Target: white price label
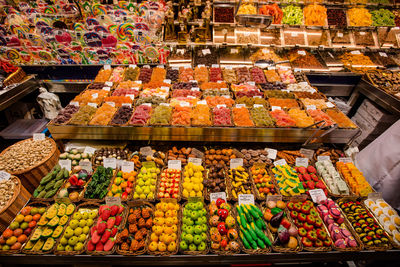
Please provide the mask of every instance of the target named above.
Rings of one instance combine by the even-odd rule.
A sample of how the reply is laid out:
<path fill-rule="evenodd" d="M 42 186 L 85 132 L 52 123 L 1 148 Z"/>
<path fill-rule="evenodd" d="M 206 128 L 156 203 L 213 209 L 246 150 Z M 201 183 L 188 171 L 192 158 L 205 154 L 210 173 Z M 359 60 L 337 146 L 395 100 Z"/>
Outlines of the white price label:
<path fill-rule="evenodd" d="M 163 86 L 162 85 L 161 90 L 163 90 L 164 91 L 169 92 L 169 87 Z"/>
<path fill-rule="evenodd" d="M 188 82 L 197 84 L 197 80 L 191 80 Z"/>
<path fill-rule="evenodd" d="M 0 180 L 8 180 L 12 177 L 11 176 L 8 172 L 2 171 L 0 171 Z"/>
<path fill-rule="evenodd" d="M 298 33 L 294 32 L 292 34 L 291 32 L 291 37 L 297 37 L 298 35 Z"/>
<path fill-rule="evenodd" d="M 345 158 L 339 158 L 339 162 L 348 163 L 353 163 L 353 160 L 351 158 L 347 157 Z"/>
<path fill-rule="evenodd" d="M 131 94 L 127 94 L 126 96 L 130 98 L 132 99 L 130 100 L 134 100 L 135 99 L 135 95 Z"/>
<path fill-rule="evenodd" d="M 336 34 L 338 38 L 342 38 L 343 37 L 343 33 L 339 32 Z"/>
<path fill-rule="evenodd" d="M 179 101 L 179 105 L 182 107 L 190 107 L 190 104 L 189 103 L 185 101 L 181 101 L 180 103 Z"/>
<path fill-rule="evenodd" d="M 272 111 L 277 110 L 281 110 L 281 107 L 279 106 L 271 106 L 271 109 Z"/>
<path fill-rule="evenodd" d="M 270 53 L 270 50 L 268 49 L 262 49 L 262 52 L 265 54 Z"/>
<path fill-rule="evenodd" d="M 255 104 L 254 103 L 253 108 L 261 108 L 264 106 L 260 104 Z"/>
<path fill-rule="evenodd" d="M 273 202 L 282 201 L 282 195 L 267 195 L 267 197 L 266 202 L 273 201 Z"/>
<path fill-rule="evenodd" d="M 203 49 L 202 52 L 204 56 L 208 54 L 212 54 L 211 53 L 210 49 Z"/>
<path fill-rule="evenodd" d="M 212 64 L 212 68 L 219 68 L 219 65 L 217 64 Z"/>
<path fill-rule="evenodd" d="M 226 193 L 224 192 L 217 192 L 215 193 L 210 193 L 210 202 L 217 201 L 217 199 L 222 199 L 226 201 Z"/>
<path fill-rule="evenodd" d="M 79 107 L 79 102 L 77 101 L 72 101 L 68 104 L 73 105 Z"/>
<path fill-rule="evenodd" d="M 317 159 L 319 161 L 331 161 L 330 158 L 330 156 L 318 156 Z"/>
<path fill-rule="evenodd" d="M 388 57 L 386 53 L 384 52 L 379 52 L 379 55 L 382 57 Z"/>
<path fill-rule="evenodd" d="M 225 70 L 226 69 L 232 70 L 234 68 L 231 66 L 225 66 Z"/>
<path fill-rule="evenodd" d="M 168 160 L 168 168 L 171 169 L 181 170 L 181 161 L 179 160 Z"/>
<path fill-rule="evenodd" d="M 328 102 L 325 103 L 328 108 L 332 108 L 336 106 L 332 103 L 328 101 Z"/>
<path fill-rule="evenodd" d="M 134 162 L 130 161 L 123 161 L 121 164 L 121 168 L 122 172 L 124 172 L 128 173 L 134 171 Z"/>
<path fill-rule="evenodd" d="M 102 90 L 109 91 L 112 89 L 109 87 L 103 87 Z"/>
<path fill-rule="evenodd" d="M 364 32 L 360 32 L 359 34 L 362 36 L 366 35 L 368 33 Z"/>
<path fill-rule="evenodd" d="M 308 191 L 314 203 L 320 203 L 322 201 L 327 199 L 327 198 L 323 190 L 321 189 L 313 189 Z"/>
<path fill-rule="evenodd" d="M 131 65 L 133 64 L 129 65 L 129 68 L 136 68 L 138 66 L 136 65 Z"/>
<path fill-rule="evenodd" d="M 96 150 L 97 149 L 89 146 L 86 146 L 84 150 L 84 153 L 90 154 L 94 154 L 94 153 Z"/>
<path fill-rule="evenodd" d="M 246 107 L 246 105 L 244 104 L 237 104 L 236 103 L 235 108 L 239 108 Z"/>
<path fill-rule="evenodd" d="M 67 160 L 59 160 L 59 164 L 61 168 L 65 168 L 66 170 L 71 171 L 71 165 L 72 167 L 71 160 L 69 159 L 65 159 Z"/>
<path fill-rule="evenodd" d="M 207 105 L 207 104 L 206 100 L 202 100 L 200 101 L 199 101 L 195 104 L 200 105 Z"/>
<path fill-rule="evenodd" d="M 106 84 L 105 85 L 109 87 L 112 87 L 113 86 L 113 82 L 108 81 L 104 83 Z"/>
<path fill-rule="evenodd" d="M 316 110 L 316 106 L 314 105 L 307 105 L 306 108 L 308 110 Z"/>
<path fill-rule="evenodd" d="M 98 97 L 98 93 L 94 93 L 93 95 L 92 93 L 92 99 L 97 99 Z"/>
<path fill-rule="evenodd" d="M 254 205 L 254 195 L 252 194 L 241 194 L 239 195 L 238 196 L 238 200 L 239 206 L 242 205 L 250 204 Z"/>
<path fill-rule="evenodd" d="M 157 68 L 161 68 L 164 69 L 164 65 L 158 65 Z"/>
<path fill-rule="evenodd" d="M 277 166 L 282 165 L 280 166 L 284 165 L 287 165 L 287 163 L 285 159 L 279 159 L 281 160 L 274 161 L 274 166 Z"/>
<path fill-rule="evenodd" d="M 314 154 L 314 150 L 301 148 L 299 152 L 308 158 L 308 159 L 312 159 L 312 158 Z"/>
<path fill-rule="evenodd" d="M 115 102 L 106 102 L 106 104 L 111 105 L 109 106 L 115 107 Z"/>
<path fill-rule="evenodd" d="M 192 91 L 200 91 L 200 88 L 196 87 L 191 88 Z"/>
<path fill-rule="evenodd" d="M 219 108 L 223 108 L 221 107 L 226 108 L 226 105 L 224 104 L 220 104 L 215 107 Z"/>
<path fill-rule="evenodd" d="M 277 152 L 279 152 L 275 149 L 265 148 L 265 150 L 266 150 L 268 154 L 268 158 L 273 159 L 271 160 L 275 160 L 277 155 Z"/>
<path fill-rule="evenodd" d="M 144 104 L 140 104 L 142 105 L 151 107 L 152 106 L 151 103 L 142 103 Z"/>
<path fill-rule="evenodd" d="M 184 55 L 185 51 L 185 49 L 177 49 L 176 52 L 178 54 Z"/>
<path fill-rule="evenodd" d="M 231 48 L 230 51 L 231 54 L 235 54 L 239 52 L 238 49 L 234 48 Z"/>
<path fill-rule="evenodd" d="M 104 158 L 103 161 L 103 165 L 105 168 L 109 168 L 116 169 L 117 167 L 117 162 L 116 158 Z"/>
<path fill-rule="evenodd" d="M 188 160 L 188 162 L 191 162 L 195 165 L 199 165 L 199 167 L 202 163 L 202 159 L 201 158 L 197 158 L 189 157 Z"/>
<path fill-rule="evenodd" d="M 150 65 L 144 65 L 143 68 L 147 68 L 150 69 Z"/>
<path fill-rule="evenodd" d="M 276 67 L 275 66 L 271 66 L 266 68 L 269 70 L 276 70 Z"/>
<path fill-rule="evenodd" d="M 34 141 L 38 141 L 45 140 L 45 134 L 43 133 L 34 133 L 33 135 L 33 139 Z"/>
<path fill-rule="evenodd" d="M 297 53 L 300 55 L 301 55 L 305 56 L 306 54 L 307 53 L 303 50 L 299 50 Z"/>
<path fill-rule="evenodd" d="M 104 65 L 104 70 L 110 70 L 111 69 L 111 65 Z"/>
<path fill-rule="evenodd" d="M 361 54 L 359 50 L 354 50 L 356 51 L 351 51 L 351 54 L 356 55 L 360 55 Z"/>
<path fill-rule="evenodd" d="M 133 106 L 129 103 L 122 103 L 122 105 L 120 106 L 124 107 L 125 106 L 130 108 Z"/>
<path fill-rule="evenodd" d="M 90 173 L 92 172 L 92 165 L 91 161 L 86 161 L 82 160 L 79 162 L 79 166 L 83 169 Z"/>
<path fill-rule="evenodd" d="M 160 103 L 160 106 L 168 106 L 169 107 L 170 106 L 169 103 Z"/>
<path fill-rule="evenodd" d="M 107 196 L 105 199 L 106 205 L 110 206 L 117 205 L 117 206 L 121 205 L 121 198 L 119 197 L 113 197 Z"/>
<path fill-rule="evenodd" d="M 234 169 L 240 166 L 243 166 L 243 159 L 241 158 L 233 158 L 235 159 L 230 159 L 230 169 Z"/>
<path fill-rule="evenodd" d="M 141 147 L 140 150 L 140 154 L 142 154 L 144 156 L 153 156 L 153 151 L 151 147 L 149 146 L 145 146 L 147 147 Z"/>
<path fill-rule="evenodd" d="M 198 64 L 197 66 L 198 68 L 205 67 L 205 65 L 203 64 Z"/>
<path fill-rule="evenodd" d="M 136 84 L 142 84 L 142 81 L 140 80 L 135 81 Z"/>
<path fill-rule="evenodd" d="M 164 83 L 171 84 L 171 80 L 170 79 L 167 79 L 163 80 Z"/>
<path fill-rule="evenodd" d="M 296 158 L 296 166 L 299 166 L 308 167 L 308 158 Z"/>
<path fill-rule="evenodd" d="M 246 83 L 250 85 L 252 86 L 255 86 L 255 82 L 250 81 Z"/>

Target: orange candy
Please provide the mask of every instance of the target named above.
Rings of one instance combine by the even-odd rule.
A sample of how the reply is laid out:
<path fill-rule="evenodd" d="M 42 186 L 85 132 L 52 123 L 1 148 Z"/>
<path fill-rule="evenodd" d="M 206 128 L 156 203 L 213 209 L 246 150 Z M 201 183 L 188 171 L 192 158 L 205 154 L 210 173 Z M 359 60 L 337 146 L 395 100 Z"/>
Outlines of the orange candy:
<path fill-rule="evenodd" d="M 362 172 L 358 170 L 354 164 L 350 162 L 351 163 L 345 163 L 337 161 L 336 166 L 337 170 L 341 173 L 343 177 L 351 188 L 353 192 L 359 196 L 364 197 L 369 196 L 367 195 L 373 191 L 371 187 L 367 181 L 366 180 Z"/>
<path fill-rule="evenodd" d="M 313 124 L 314 122 L 314 120 L 309 116 L 307 114 L 304 110 L 296 109 L 290 109 L 288 113 L 289 116 L 296 122 L 296 126 L 301 128 L 309 126 Z"/>
<path fill-rule="evenodd" d="M 299 108 L 299 106 L 296 100 L 294 99 L 285 99 L 273 98 L 269 98 L 268 100 L 270 104 L 270 106 L 278 106 L 282 108 Z"/>
<path fill-rule="evenodd" d="M 197 66 L 195 69 L 194 74 L 195 72 L 195 81 L 196 79 L 199 83 L 208 82 L 209 78 L 208 75 L 208 71 L 207 67 L 204 66 L 200 67 Z"/>
<path fill-rule="evenodd" d="M 163 82 L 166 76 L 166 70 L 163 68 L 162 68 L 156 67 L 158 68 L 154 68 L 152 73 L 151 80 L 153 82 Z"/>
<path fill-rule="evenodd" d="M 337 123 L 340 128 L 355 128 L 357 127 L 346 115 L 339 111 L 337 111 L 333 109 L 328 109 L 327 111 L 326 109 L 326 114 L 330 117 Z"/>
<path fill-rule="evenodd" d="M 189 107 L 183 107 L 179 105 L 178 105 L 174 107 L 172 117 L 172 125 L 179 125 L 190 126 L 191 117 L 191 113 L 192 109 Z"/>
<path fill-rule="evenodd" d="M 245 107 L 241 107 L 239 108 L 234 108 L 233 111 L 233 119 L 236 126 L 249 127 L 254 125 L 253 121 L 251 120 L 249 110 Z"/>
<path fill-rule="evenodd" d="M 213 108 L 219 105 L 225 104 L 227 108 L 228 107 L 232 107 L 235 102 L 233 99 L 221 96 L 217 96 L 211 97 L 213 96 L 208 96 L 204 99 L 206 100 L 209 107 Z"/>
<path fill-rule="evenodd" d="M 154 89 L 162 87 L 170 87 L 171 85 L 172 84 L 165 83 L 162 81 L 153 81 L 153 80 L 148 83 L 144 84 L 143 87 L 145 89 Z"/>
<path fill-rule="evenodd" d="M 105 103 L 98 109 L 97 110 L 89 124 L 90 125 L 108 125 L 117 109 L 114 107 L 106 103 Z"/>
<path fill-rule="evenodd" d="M 103 69 L 101 70 L 100 70 L 94 81 L 94 83 L 97 83 L 104 82 L 108 81 L 112 73 L 112 69 L 108 69 L 108 70 Z"/>
<path fill-rule="evenodd" d="M 104 102 L 114 102 L 116 107 L 120 107 L 123 105 L 121 104 L 127 103 L 132 104 L 132 99 L 130 97 L 124 96 L 109 96 L 104 99 Z"/>
<path fill-rule="evenodd" d="M 75 101 L 79 102 L 80 105 L 85 105 L 88 103 L 93 103 L 100 104 L 107 95 L 108 97 L 109 91 L 103 90 L 86 90 L 79 95 L 75 97 L 73 101 Z"/>
<path fill-rule="evenodd" d="M 179 78 L 180 82 L 189 82 L 190 80 L 194 80 L 194 74 L 193 69 L 189 67 L 190 68 L 184 67 L 180 67 L 179 70 Z"/>
<path fill-rule="evenodd" d="M 325 121 L 325 126 L 330 126 L 334 124 L 334 123 L 330 117 L 325 113 L 322 111 L 318 109 L 312 110 L 308 109 L 310 110 L 307 110 L 307 113 L 313 118 L 315 122 L 324 121 Z"/>
<path fill-rule="evenodd" d="M 270 112 L 270 114 L 276 121 L 276 125 L 279 127 L 291 127 L 296 126 L 296 121 L 291 118 L 285 111 L 276 109 L 276 110 Z"/>
<path fill-rule="evenodd" d="M 127 80 L 129 81 L 124 81 L 120 83 L 119 84 L 117 88 L 118 89 L 124 89 L 137 88 L 141 88 L 142 85 L 136 82 L 137 81 L 133 81 Z"/>
<path fill-rule="evenodd" d="M 202 84 L 201 85 L 200 87 L 201 89 L 202 90 L 217 89 L 228 88 L 227 84 L 224 82 L 206 82 Z"/>
<path fill-rule="evenodd" d="M 192 115 L 192 125 L 200 126 L 203 125 L 211 125 L 211 119 L 210 112 L 210 108 L 206 105 L 200 104 L 202 105 L 196 105 L 193 110 Z"/>

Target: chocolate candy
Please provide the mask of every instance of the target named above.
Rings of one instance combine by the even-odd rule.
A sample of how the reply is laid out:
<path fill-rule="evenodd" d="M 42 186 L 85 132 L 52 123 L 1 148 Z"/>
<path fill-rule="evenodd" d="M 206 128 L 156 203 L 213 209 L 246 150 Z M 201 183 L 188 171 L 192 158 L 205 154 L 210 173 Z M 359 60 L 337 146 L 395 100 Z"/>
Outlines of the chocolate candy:
<path fill-rule="evenodd" d="M 283 90 L 287 89 L 287 85 L 281 82 L 277 82 L 273 83 L 265 83 L 259 84 L 262 90 Z"/>
<path fill-rule="evenodd" d="M 122 125 L 126 124 L 129 120 L 133 112 L 133 108 L 128 106 L 122 106 L 116 113 L 112 119 L 111 122 L 111 124 L 120 125 Z"/>
<path fill-rule="evenodd" d="M 72 115 L 76 113 L 79 109 L 79 107 L 74 105 L 68 105 L 63 109 L 61 110 L 57 116 L 53 121 L 54 124 L 62 124 L 67 122 L 71 119 Z"/>
<path fill-rule="evenodd" d="M 142 68 L 140 71 L 139 77 L 139 80 L 143 81 L 141 82 L 143 83 L 149 83 L 151 79 L 152 73 L 152 69 L 150 68 Z"/>
<path fill-rule="evenodd" d="M 172 82 L 176 82 L 178 80 L 179 76 L 179 71 L 180 70 L 176 69 L 169 68 L 167 71 L 166 79 L 168 79 L 172 81 Z"/>

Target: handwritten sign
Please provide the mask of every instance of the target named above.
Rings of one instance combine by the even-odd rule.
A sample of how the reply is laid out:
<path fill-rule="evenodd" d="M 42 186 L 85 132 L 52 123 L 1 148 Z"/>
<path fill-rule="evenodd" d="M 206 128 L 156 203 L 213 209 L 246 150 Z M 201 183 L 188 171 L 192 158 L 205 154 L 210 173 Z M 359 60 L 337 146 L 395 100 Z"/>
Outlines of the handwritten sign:
<path fill-rule="evenodd" d="M 239 206 L 241 205 L 250 204 L 254 204 L 254 195 L 252 194 L 242 194 L 238 195 L 238 197 Z"/>
<path fill-rule="evenodd" d="M 8 180 L 12 177 L 11 176 L 8 172 L 2 171 L 0 171 L 0 180 Z"/>
<path fill-rule="evenodd" d="M 45 140 L 45 134 L 43 133 L 34 133 L 33 136 L 33 140 L 36 141 L 40 141 Z"/>
<path fill-rule="evenodd" d="M 296 166 L 299 166 L 308 167 L 308 158 L 296 158 Z"/>
<path fill-rule="evenodd" d="M 218 192 L 214 193 L 210 193 L 210 202 L 215 201 L 220 198 L 220 199 L 224 199 L 226 202 L 226 193 L 224 192 Z"/>
<path fill-rule="evenodd" d="M 130 161 L 123 161 L 121 164 L 121 168 L 122 172 L 124 172 L 128 173 L 133 171 L 134 169 L 134 162 Z"/>
<path fill-rule="evenodd" d="M 200 165 L 202 164 L 202 160 L 201 158 L 197 158 L 189 157 L 188 162 L 190 162 L 194 164 L 195 165 L 201 166 Z"/>
<path fill-rule="evenodd" d="M 319 161 L 331 161 L 330 158 L 330 156 L 318 156 L 317 159 Z"/>
<path fill-rule="evenodd" d="M 97 149 L 89 146 L 86 146 L 84 150 L 84 153 L 93 154 L 94 154 L 94 153 L 96 150 Z"/>
<path fill-rule="evenodd" d="M 92 163 L 90 161 L 86 161 L 82 160 L 79 162 L 79 166 L 83 169 L 90 173 L 92 172 Z"/>
<path fill-rule="evenodd" d="M 339 162 L 348 163 L 352 163 L 353 161 L 351 158 L 347 157 L 345 158 L 339 158 Z"/>
<path fill-rule="evenodd" d="M 145 146 L 147 147 L 141 147 L 140 149 L 140 153 L 144 156 L 153 156 L 153 151 L 151 147 L 149 146 Z"/>
<path fill-rule="evenodd" d="M 274 166 L 278 166 L 287 165 L 287 163 L 285 159 L 279 159 L 281 160 L 274 161 Z"/>
<path fill-rule="evenodd" d="M 266 148 L 265 150 L 268 152 L 268 158 L 272 159 L 273 160 L 277 159 L 276 158 L 277 154 L 278 151 L 275 149 Z"/>
<path fill-rule="evenodd" d="M 320 203 L 322 201 L 327 199 L 327 198 L 323 190 L 321 189 L 313 189 L 308 191 L 314 203 Z"/>
<path fill-rule="evenodd" d="M 300 153 L 307 157 L 308 159 L 312 159 L 312 158 L 314 154 L 314 150 L 301 148 L 300 151 Z"/>
<path fill-rule="evenodd" d="M 109 168 L 116 169 L 117 165 L 117 161 L 116 158 L 106 158 L 104 159 L 103 160 L 103 165 L 105 168 Z"/>
<path fill-rule="evenodd" d="M 121 205 L 121 198 L 119 197 L 111 197 L 107 196 L 105 199 L 106 205 L 111 206 L 116 205 L 120 206 L 118 205 Z"/>
<path fill-rule="evenodd" d="M 241 158 L 233 158 L 235 159 L 230 159 L 230 169 L 234 169 L 240 166 L 243 166 L 243 159 Z"/>
<path fill-rule="evenodd" d="M 59 164 L 61 168 L 65 168 L 66 170 L 71 171 L 71 161 L 70 159 L 66 159 L 64 160 L 59 160 Z"/>
<path fill-rule="evenodd" d="M 179 160 L 168 160 L 168 168 L 171 169 L 181 170 L 181 161 Z"/>

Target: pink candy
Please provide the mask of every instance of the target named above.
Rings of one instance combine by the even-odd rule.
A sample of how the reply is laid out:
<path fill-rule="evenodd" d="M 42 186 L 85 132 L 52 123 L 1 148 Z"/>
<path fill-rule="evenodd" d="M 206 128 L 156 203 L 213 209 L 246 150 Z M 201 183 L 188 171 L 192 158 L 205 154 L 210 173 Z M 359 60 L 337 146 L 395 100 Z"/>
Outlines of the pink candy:
<path fill-rule="evenodd" d="M 230 111 L 231 110 L 225 107 L 218 107 L 220 108 L 215 108 L 213 109 L 214 125 L 219 126 L 232 126 L 231 116 Z"/>

